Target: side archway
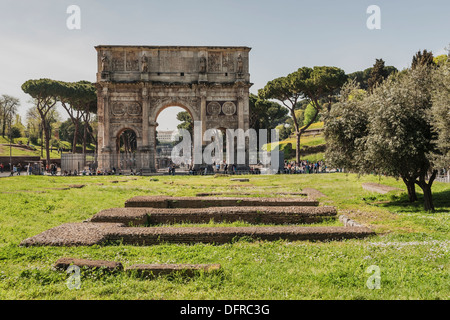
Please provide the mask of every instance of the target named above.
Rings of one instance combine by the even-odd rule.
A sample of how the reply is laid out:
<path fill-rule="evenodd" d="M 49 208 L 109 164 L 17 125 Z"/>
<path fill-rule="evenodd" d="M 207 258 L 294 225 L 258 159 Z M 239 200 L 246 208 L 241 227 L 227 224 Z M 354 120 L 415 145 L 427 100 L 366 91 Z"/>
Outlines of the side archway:
<path fill-rule="evenodd" d="M 139 167 L 138 147 L 140 145 L 140 141 L 139 130 L 134 129 L 128 126 L 120 129 L 116 130 L 115 135 L 115 150 L 112 161 L 113 164 L 112 171 L 133 170 Z"/>

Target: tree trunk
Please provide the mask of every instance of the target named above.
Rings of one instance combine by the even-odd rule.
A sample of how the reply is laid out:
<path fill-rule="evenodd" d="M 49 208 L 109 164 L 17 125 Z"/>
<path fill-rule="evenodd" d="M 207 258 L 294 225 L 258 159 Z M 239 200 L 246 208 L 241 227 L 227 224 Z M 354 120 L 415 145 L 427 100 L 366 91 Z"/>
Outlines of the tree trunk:
<path fill-rule="evenodd" d="M 86 120 L 84 124 L 83 141 L 83 154 L 86 154 L 86 150 L 87 134 L 87 124 Z"/>
<path fill-rule="evenodd" d="M 427 211 L 435 212 L 435 209 L 432 198 L 431 186 L 428 184 L 426 184 L 425 183 L 424 188 L 422 188 L 424 195 L 424 209 Z"/>
<path fill-rule="evenodd" d="M 422 173 L 420 177 L 419 176 L 419 181 L 415 181 L 421 188 L 423 192 L 424 196 L 424 209 L 427 211 L 435 212 L 435 208 L 433 203 L 431 187 L 437 174 L 437 170 L 433 170 L 433 171 L 428 183 L 425 180 L 425 174 L 427 173 Z"/>
<path fill-rule="evenodd" d="M 76 154 L 76 148 L 78 132 L 79 123 L 78 119 L 75 123 L 74 135 L 72 145 L 72 153 Z"/>
<path fill-rule="evenodd" d="M 300 144 L 301 134 L 298 130 L 296 133 L 296 161 L 299 165 L 300 161 Z"/>
<path fill-rule="evenodd" d="M 87 135 L 90 117 L 89 111 L 89 107 L 87 106 L 85 106 L 84 115 L 84 123 L 83 142 L 83 154 L 86 154 L 87 139 Z"/>
<path fill-rule="evenodd" d="M 88 133 L 90 137 L 94 142 L 95 146 L 95 154 L 99 153 L 98 152 L 98 144 L 97 137 L 94 136 L 94 135 L 88 127 Z"/>
<path fill-rule="evenodd" d="M 43 122 L 44 132 L 45 141 L 46 157 L 46 169 L 48 169 L 50 165 L 50 137 L 48 125 L 47 121 L 45 121 Z"/>
<path fill-rule="evenodd" d="M 415 189 L 415 178 L 413 179 L 402 178 L 407 188 L 408 196 L 409 198 L 409 202 L 414 202 L 418 200 Z"/>

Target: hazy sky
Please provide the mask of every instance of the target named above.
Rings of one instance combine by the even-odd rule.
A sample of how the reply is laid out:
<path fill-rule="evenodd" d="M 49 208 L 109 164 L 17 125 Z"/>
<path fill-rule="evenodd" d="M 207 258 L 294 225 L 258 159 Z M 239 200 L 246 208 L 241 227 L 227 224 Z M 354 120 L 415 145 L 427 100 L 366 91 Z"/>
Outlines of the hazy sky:
<path fill-rule="evenodd" d="M 16 96 L 21 99 L 20 115 L 24 115 L 29 106 L 29 97 L 21 91 L 21 84 L 29 79 L 48 78 L 66 81 L 90 80 L 95 82 L 96 62 L 95 45 L 194 45 L 248 46 L 252 48 L 250 55 L 251 92 L 255 93 L 269 81 L 277 77 L 285 75 L 303 66 L 327 65 L 339 67 L 349 73 L 372 66 L 376 58 L 383 58 L 387 65 L 392 65 L 400 69 L 408 67 L 415 52 L 425 49 L 430 50 L 436 55 L 445 53 L 444 49 L 450 42 L 450 0 L 409 1 L 391 0 L 327 0 L 317 1 L 285 0 L 183 0 L 148 1 L 22 0 L 0 0 L 0 93 Z M 69 16 L 66 12 L 68 5 L 78 5 L 81 10 L 81 30 L 69 30 L 65 23 Z M 365 24 L 370 15 L 366 11 L 369 5 L 378 5 L 381 10 L 381 30 L 369 30 Z M 172 121 L 159 119 L 162 130 L 174 124 L 172 116 Z M 60 114 L 66 118 L 63 109 Z"/>

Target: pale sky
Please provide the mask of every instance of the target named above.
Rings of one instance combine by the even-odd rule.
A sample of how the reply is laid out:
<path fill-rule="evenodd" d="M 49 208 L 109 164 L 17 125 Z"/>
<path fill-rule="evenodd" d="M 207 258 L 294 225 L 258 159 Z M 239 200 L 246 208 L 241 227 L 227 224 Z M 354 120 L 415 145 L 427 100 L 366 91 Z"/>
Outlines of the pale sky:
<path fill-rule="evenodd" d="M 251 92 L 255 93 L 269 81 L 294 71 L 303 66 L 336 66 L 349 73 L 371 67 L 377 58 L 383 58 L 387 64 L 401 69 L 409 66 L 413 55 L 421 49 L 431 50 L 436 55 L 445 53 L 444 49 L 450 42 L 450 0 L 411 1 L 391 0 L 332 0 L 312 1 L 290 0 L 181 0 L 149 1 L 65 0 L 0 0 L 0 94 L 7 94 L 18 97 L 21 102 L 20 113 L 23 118 L 29 106 L 29 98 L 19 87 L 28 79 L 49 78 L 66 81 L 95 80 L 96 66 L 96 45 L 177 45 L 246 46 L 251 47 L 250 56 Z M 69 30 L 65 23 L 69 16 L 66 12 L 68 5 L 78 5 L 81 10 L 81 30 Z M 366 11 L 369 5 L 379 5 L 381 12 L 381 30 L 369 30 L 365 24 L 370 15 Z M 173 120 L 158 119 L 161 129 L 166 129 L 177 125 Z M 63 109 L 60 114 L 66 119 Z"/>

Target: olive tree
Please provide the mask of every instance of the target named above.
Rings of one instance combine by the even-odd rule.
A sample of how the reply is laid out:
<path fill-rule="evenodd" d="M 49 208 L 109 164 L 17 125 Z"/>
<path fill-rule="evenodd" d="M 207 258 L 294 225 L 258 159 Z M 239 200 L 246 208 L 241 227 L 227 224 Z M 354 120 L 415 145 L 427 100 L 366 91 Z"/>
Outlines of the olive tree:
<path fill-rule="evenodd" d="M 325 125 L 325 130 L 327 138 L 327 158 L 332 165 L 344 166 L 356 172 L 364 174 L 376 173 L 402 179 L 407 187 L 410 202 L 417 200 L 415 184 L 422 189 L 424 196 L 424 206 L 426 211 L 433 211 L 434 207 L 432 199 L 431 187 L 437 174 L 432 155 L 438 152 L 437 139 L 429 114 L 432 107 L 432 70 L 429 66 L 421 65 L 402 73 L 391 76 L 374 89 L 372 93 L 367 95 L 361 100 L 348 98 L 349 94 L 343 95 L 341 101 L 333 106 L 334 114 Z"/>
<path fill-rule="evenodd" d="M 433 105 L 431 109 L 431 117 L 434 130 L 438 135 L 437 139 L 438 151 L 435 158 L 437 166 L 450 170 L 450 62 L 445 62 L 433 72 L 433 88 L 432 97 Z"/>

